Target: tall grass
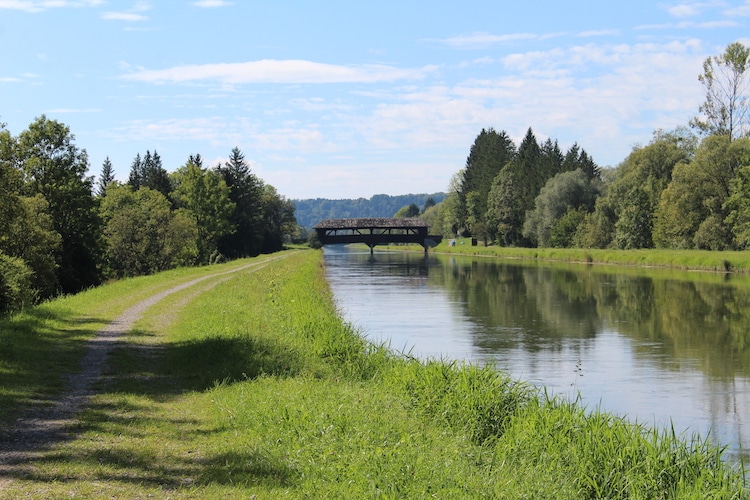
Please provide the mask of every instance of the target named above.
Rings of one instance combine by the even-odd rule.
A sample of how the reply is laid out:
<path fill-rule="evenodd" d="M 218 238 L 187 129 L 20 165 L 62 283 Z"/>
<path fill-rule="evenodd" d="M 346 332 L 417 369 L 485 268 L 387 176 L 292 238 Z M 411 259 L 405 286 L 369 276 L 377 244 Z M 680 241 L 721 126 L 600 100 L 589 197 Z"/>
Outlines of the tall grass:
<path fill-rule="evenodd" d="M 16 475 L 0 494 L 4 498 L 31 496 L 233 498 L 750 498 L 741 471 L 722 461 L 721 449 L 698 437 L 686 439 L 669 430 L 648 428 L 598 410 L 588 411 L 577 403 L 552 398 L 492 368 L 438 360 L 421 362 L 369 343 L 341 319 L 326 283 L 320 253 L 307 250 L 254 272 L 242 272 L 209 292 L 192 296 L 188 290 L 169 298 L 147 316 L 114 356 L 113 369 L 80 425 L 78 437 L 30 464 L 32 472 Z"/>

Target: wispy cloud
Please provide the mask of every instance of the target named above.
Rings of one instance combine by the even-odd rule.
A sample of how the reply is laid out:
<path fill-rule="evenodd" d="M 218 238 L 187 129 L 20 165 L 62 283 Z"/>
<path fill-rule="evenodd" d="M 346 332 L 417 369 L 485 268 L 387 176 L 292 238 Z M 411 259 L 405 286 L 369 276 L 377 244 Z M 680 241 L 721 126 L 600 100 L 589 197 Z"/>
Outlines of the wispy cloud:
<path fill-rule="evenodd" d="M 563 35 L 560 33 L 549 33 L 545 34 L 525 33 L 494 34 L 483 32 L 475 32 L 475 33 L 464 35 L 460 35 L 443 39 L 425 39 L 424 41 L 444 45 L 455 48 L 467 49 L 484 48 L 494 45 L 523 41 L 540 40 L 544 40 L 557 37 Z"/>
<path fill-rule="evenodd" d="M 436 66 L 427 66 L 420 68 L 399 68 L 383 65 L 355 65 L 349 66 L 335 65 L 303 60 L 262 60 L 240 63 L 226 63 L 178 66 L 160 70 L 144 70 L 124 75 L 123 79 L 152 83 L 177 83 L 207 81 L 215 81 L 231 84 L 256 83 L 367 83 L 402 80 L 419 79 L 436 70 Z"/>
<path fill-rule="evenodd" d="M 750 0 L 746 0 L 743 5 L 726 10 L 724 14 L 728 16 L 735 16 L 750 17 Z"/>
<path fill-rule="evenodd" d="M 95 7 L 104 4 L 104 0 L 71 0 L 69 1 L 63 0 L 0 0 L 0 9 L 16 10 L 34 13 L 42 12 L 54 8 L 66 8 Z"/>
<path fill-rule="evenodd" d="M 229 6 L 233 3 L 223 0 L 201 0 L 195 1 L 192 5 L 196 7 L 203 8 L 215 8 Z"/>
<path fill-rule="evenodd" d="M 57 108 L 53 109 L 49 109 L 44 113 L 51 114 L 70 114 L 91 113 L 99 113 L 103 111 L 102 109 L 98 108 L 81 109 L 71 108 Z"/>
<path fill-rule="evenodd" d="M 130 22 L 138 22 L 148 20 L 148 17 L 142 13 L 149 11 L 152 7 L 149 3 L 143 2 L 138 2 L 130 9 L 123 11 L 109 11 L 102 14 L 102 19 L 108 20 Z"/>
<path fill-rule="evenodd" d="M 577 34 L 576 36 L 580 38 L 600 37 L 605 36 L 618 36 L 622 33 L 616 29 L 601 29 L 603 30 L 598 30 L 584 31 Z"/>

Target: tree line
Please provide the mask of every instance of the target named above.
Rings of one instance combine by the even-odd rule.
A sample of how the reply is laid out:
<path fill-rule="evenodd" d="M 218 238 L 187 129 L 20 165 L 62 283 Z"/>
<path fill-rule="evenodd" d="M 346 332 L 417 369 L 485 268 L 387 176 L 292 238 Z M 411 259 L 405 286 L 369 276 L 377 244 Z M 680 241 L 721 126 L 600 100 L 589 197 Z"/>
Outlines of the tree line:
<path fill-rule="evenodd" d="M 649 144 L 635 146 L 627 158 L 614 168 L 602 170 L 578 143 L 563 153 L 556 140 L 539 143 L 530 127 L 521 143 L 517 147 L 504 131 L 482 130 L 474 141 L 464 167 L 451 178 L 446 199 L 422 215 L 434 231 L 449 237 L 470 235 L 486 242 L 506 246 L 608 248 L 625 249 L 648 248 L 702 249 L 717 250 L 750 248 L 750 159 L 748 73 L 749 48 L 737 42 L 729 45 L 721 55 L 708 57 L 698 78 L 705 91 L 705 100 L 690 123 L 670 131 L 656 130 Z"/>
<path fill-rule="evenodd" d="M 109 158 L 105 159 L 97 182 L 88 174 L 89 163 L 86 151 L 76 146 L 74 136 L 65 124 L 41 116 L 16 137 L 0 123 L 0 313 L 17 310 L 58 294 L 74 293 L 110 279 L 155 273 L 179 266 L 200 265 L 281 250 L 286 239 L 297 231 L 293 204 L 251 172 L 242 152 L 234 147 L 227 161 L 212 168 L 206 168 L 200 155 L 190 155 L 185 164 L 170 173 L 164 168 L 157 151 L 136 154 L 126 183 L 115 180 L 113 166 Z"/>
<path fill-rule="evenodd" d="M 422 207 L 442 201 L 445 197 L 445 193 L 434 193 L 430 194 L 417 194 L 395 195 L 377 194 L 369 198 L 345 199 L 328 199 L 324 198 L 308 199 L 294 199 L 295 209 L 295 214 L 298 224 L 306 228 L 311 228 L 323 220 L 331 218 L 354 218 L 391 217 L 405 206 L 415 205 Z"/>

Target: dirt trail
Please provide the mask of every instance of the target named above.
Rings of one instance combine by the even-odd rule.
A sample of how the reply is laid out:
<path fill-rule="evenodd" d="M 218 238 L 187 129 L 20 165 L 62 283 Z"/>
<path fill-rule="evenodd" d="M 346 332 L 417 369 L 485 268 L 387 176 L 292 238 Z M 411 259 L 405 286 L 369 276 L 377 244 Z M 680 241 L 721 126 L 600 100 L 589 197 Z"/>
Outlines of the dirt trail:
<path fill-rule="evenodd" d="M 252 263 L 232 270 L 200 277 L 173 287 L 147 298 L 128 309 L 116 319 L 97 332 L 96 336 L 90 340 L 79 372 L 69 375 L 65 392 L 47 405 L 34 407 L 18 418 L 12 428 L 0 432 L 0 489 L 13 477 L 17 477 L 30 466 L 29 462 L 42 456 L 61 442 L 74 438 L 73 430 L 77 415 L 85 406 L 94 393 L 95 384 L 106 371 L 108 357 L 116 345 L 120 336 L 130 331 L 146 310 L 168 296 L 213 278 L 223 278 L 209 282 L 198 291 L 202 293 L 230 279 L 232 274 L 247 270 L 256 271 L 272 262 L 286 257 L 289 253 L 285 252 L 278 256 Z"/>

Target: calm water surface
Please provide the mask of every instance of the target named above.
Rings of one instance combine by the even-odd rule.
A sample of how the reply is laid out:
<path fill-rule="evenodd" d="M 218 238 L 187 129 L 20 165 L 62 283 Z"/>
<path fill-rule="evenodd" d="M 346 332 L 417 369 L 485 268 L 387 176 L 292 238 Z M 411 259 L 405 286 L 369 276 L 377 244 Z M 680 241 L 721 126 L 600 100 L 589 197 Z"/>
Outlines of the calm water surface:
<path fill-rule="evenodd" d="M 514 261 L 394 252 L 355 252 L 342 247 L 325 247 L 327 275 L 343 315 L 373 341 L 388 343 L 392 349 L 419 357 L 453 359 L 492 364 L 518 378 L 546 388 L 550 392 L 574 398 L 580 395 L 588 408 L 598 407 L 644 423 L 662 426 L 673 425 L 678 432 L 699 433 L 729 447 L 727 456 L 750 455 L 750 278 L 703 273 L 691 273 L 594 266 L 520 264 Z"/>

